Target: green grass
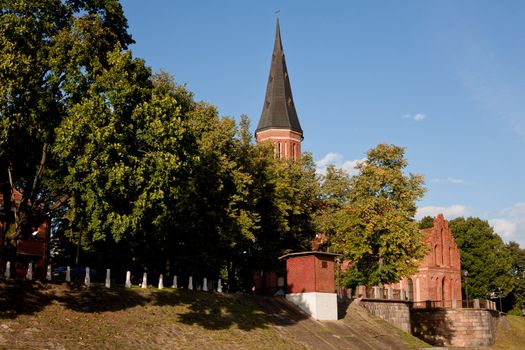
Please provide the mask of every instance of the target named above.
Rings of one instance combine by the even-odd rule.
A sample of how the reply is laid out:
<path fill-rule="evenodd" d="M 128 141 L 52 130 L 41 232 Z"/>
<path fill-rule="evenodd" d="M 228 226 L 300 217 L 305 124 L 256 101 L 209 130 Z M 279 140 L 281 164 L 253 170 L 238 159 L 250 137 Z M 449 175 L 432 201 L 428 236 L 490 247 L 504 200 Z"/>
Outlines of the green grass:
<path fill-rule="evenodd" d="M 96 285 L 89 289 L 71 288 L 66 285 L 40 285 L 27 283 L 5 284 L 0 283 L 0 348 L 77 348 L 81 347 L 96 348 L 207 348 L 282 349 L 303 348 L 297 344 L 281 336 L 268 322 L 265 315 L 255 304 L 252 299 L 246 296 L 164 289 L 126 289 L 119 287 L 108 289 Z"/>
<path fill-rule="evenodd" d="M 497 350 L 521 350 L 525 349 L 525 317 L 517 316 L 507 315 L 499 321 L 496 337 L 496 342 L 492 349 Z"/>
<path fill-rule="evenodd" d="M 391 329 L 405 344 L 411 348 L 415 349 L 426 348 L 431 348 L 431 345 L 416 337 L 394 326 L 383 320 L 377 320 L 382 323 L 383 327 Z"/>

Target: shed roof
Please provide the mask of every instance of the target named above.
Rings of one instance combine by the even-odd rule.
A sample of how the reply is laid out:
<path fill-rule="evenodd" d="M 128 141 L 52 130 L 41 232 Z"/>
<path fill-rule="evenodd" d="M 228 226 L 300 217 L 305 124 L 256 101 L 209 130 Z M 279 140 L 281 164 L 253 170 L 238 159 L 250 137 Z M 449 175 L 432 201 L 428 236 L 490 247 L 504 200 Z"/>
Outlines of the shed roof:
<path fill-rule="evenodd" d="M 286 254 L 280 257 L 279 256 L 279 260 L 287 259 L 292 257 L 305 256 L 311 255 L 326 256 L 330 256 L 334 258 L 336 257 L 340 257 L 343 255 L 341 254 L 333 253 L 317 251 L 305 251 L 303 252 L 298 252 Z"/>

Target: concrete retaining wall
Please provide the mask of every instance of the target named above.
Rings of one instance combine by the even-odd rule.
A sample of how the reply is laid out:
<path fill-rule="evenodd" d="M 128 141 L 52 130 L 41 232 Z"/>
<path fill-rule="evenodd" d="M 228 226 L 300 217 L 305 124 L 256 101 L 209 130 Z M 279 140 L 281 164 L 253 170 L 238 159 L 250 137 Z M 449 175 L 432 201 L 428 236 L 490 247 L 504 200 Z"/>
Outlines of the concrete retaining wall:
<path fill-rule="evenodd" d="M 442 309 L 420 310 L 415 309 L 411 311 L 412 334 L 431 344 L 439 346 L 452 346 L 465 347 L 488 346 L 494 344 L 496 333 L 496 326 L 499 315 L 497 311 L 484 309 Z"/>
<path fill-rule="evenodd" d="M 328 293 L 312 292 L 310 293 L 300 293 L 286 294 L 286 299 L 297 306 L 317 320 L 338 320 L 338 316 L 337 293 Z"/>
<path fill-rule="evenodd" d="M 374 300 L 360 299 L 359 304 L 369 311 L 372 314 L 395 326 L 408 333 L 411 333 L 411 326 L 410 309 L 407 303 L 401 301 L 389 300 Z"/>

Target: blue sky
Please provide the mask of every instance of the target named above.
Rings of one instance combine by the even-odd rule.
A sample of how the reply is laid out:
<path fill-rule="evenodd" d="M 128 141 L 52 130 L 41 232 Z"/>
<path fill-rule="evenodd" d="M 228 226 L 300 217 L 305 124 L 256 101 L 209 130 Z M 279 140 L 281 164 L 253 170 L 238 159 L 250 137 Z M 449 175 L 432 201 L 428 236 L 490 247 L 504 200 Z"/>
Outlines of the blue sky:
<path fill-rule="evenodd" d="M 525 246 L 525 2 L 521 1 L 327 1 L 197 1 L 124 0 L 123 7 L 129 22 L 129 30 L 137 42 L 130 49 L 155 70 L 164 69 L 195 93 L 196 98 L 216 105 L 222 115 L 238 118 L 242 114 L 248 114 L 255 128 L 261 113 L 275 32 L 276 10 L 280 10 L 281 32 L 296 106 L 305 137 L 302 148 L 312 153 L 320 168 L 329 163 L 344 167 L 351 172 L 356 161 L 364 158 L 367 151 L 379 143 L 390 143 L 405 147 L 410 171 L 425 175 L 428 192 L 419 205 L 418 216 L 443 212 L 448 220 L 458 216 L 477 216 L 489 221 L 505 241 L 514 240 Z"/>

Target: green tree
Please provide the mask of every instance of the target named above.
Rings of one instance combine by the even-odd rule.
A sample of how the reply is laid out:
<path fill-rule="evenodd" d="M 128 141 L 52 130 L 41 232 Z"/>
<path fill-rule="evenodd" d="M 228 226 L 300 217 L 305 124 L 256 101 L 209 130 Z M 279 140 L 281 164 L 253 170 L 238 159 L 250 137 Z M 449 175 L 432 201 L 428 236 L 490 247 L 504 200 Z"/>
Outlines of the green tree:
<path fill-rule="evenodd" d="M 348 202 L 351 189 L 351 180 L 348 174 L 345 170 L 336 168 L 335 166 L 327 166 L 326 173 L 320 180 L 320 196 L 316 210 L 315 221 L 317 234 L 316 241 L 319 245 L 317 248 L 321 250 L 329 249 L 331 241 L 336 234 L 338 225 L 341 219 L 339 215 L 344 215 L 344 207 Z"/>
<path fill-rule="evenodd" d="M 512 290 L 508 296 L 509 301 L 515 314 L 522 315 L 522 310 L 525 309 L 525 249 L 521 248 L 517 242 L 511 241 L 506 245 L 511 259 L 511 274 L 513 283 Z"/>
<path fill-rule="evenodd" d="M 252 179 L 251 189 L 252 195 L 253 210 L 258 220 L 257 225 L 253 227 L 253 239 L 246 252 L 248 262 L 246 266 L 249 270 L 244 269 L 245 283 L 251 282 L 254 271 L 280 271 L 282 267 L 278 260 L 279 256 L 291 251 L 308 250 L 315 235 L 314 215 L 319 195 L 319 184 L 315 169 L 315 165 L 310 154 L 304 153 L 299 161 L 274 158 L 273 146 L 268 142 L 254 145 L 250 153 L 250 162 L 247 167 Z"/>
<path fill-rule="evenodd" d="M 184 201 L 194 156 L 195 140 L 187 125 L 188 114 L 181 113 L 194 107 L 186 91 L 179 89 L 165 73 L 152 77 L 142 60 L 133 59 L 130 52 L 121 53 L 118 48 L 108 55 L 108 68 L 94 79 L 82 100 L 70 108 L 68 115 L 57 128 L 53 154 L 65 174 L 60 191 L 71 198 L 68 214 L 70 230 L 83 233 L 81 239 L 86 250 L 96 251 L 98 257 L 108 264 L 133 261 L 146 266 L 162 266 L 170 254 L 169 245 L 172 241 L 174 223 L 182 217 L 179 202 Z"/>
<path fill-rule="evenodd" d="M 252 179 L 247 166 L 250 161 L 250 150 L 252 146 L 246 130 L 249 126 L 245 117 L 242 118 L 241 131 L 232 118 L 220 118 L 216 107 L 200 102 L 190 114 L 189 126 L 196 138 L 196 160 L 193 165 L 188 192 L 190 197 L 186 205 L 186 214 L 181 229 L 189 237 L 183 244 L 185 252 L 181 252 L 186 260 L 185 265 L 199 273 L 211 273 L 215 275 L 226 268 L 230 288 L 236 289 L 239 275 L 239 268 L 246 265 L 243 254 L 248 248 L 254 237 L 252 230 L 257 224 L 259 218 L 253 210 Z"/>
<path fill-rule="evenodd" d="M 470 217 L 468 218 L 457 218 L 449 221 L 449 226 L 454 236 L 457 245 L 461 252 L 461 263 L 462 269 L 468 271 L 468 292 L 470 298 L 488 298 L 497 293 L 501 293 L 502 297 L 506 296 L 512 289 L 511 268 L 511 261 L 508 249 L 503 242 L 500 236 L 496 234 L 488 222 L 479 218 Z M 465 290 L 465 283 L 463 283 L 463 289 Z"/>
<path fill-rule="evenodd" d="M 15 218 L 7 200 L 2 213 L 10 224 L 8 239 L 13 240 L 25 232 L 33 217 L 42 214 L 52 215 L 57 253 L 70 259 L 81 251 L 92 265 L 102 264 L 106 267 L 124 266 L 162 271 L 168 268 L 192 273 L 216 275 L 227 269 L 232 285 L 239 282 L 247 288 L 256 269 L 275 270 L 278 256 L 288 250 L 306 249 L 315 232 L 313 217 L 319 197 L 319 185 L 312 157 L 307 154 L 298 162 L 274 159 L 270 145 L 255 145 L 250 135 L 248 119 L 242 116 L 240 126 L 231 118 L 220 118 L 217 108 L 203 102 L 195 102 L 192 94 L 165 72 L 153 75 L 143 61 L 132 56 L 126 47 L 133 42 L 127 31 L 127 24 L 118 1 L 69 0 L 27 1 L 4 0 L 0 12 L 0 188 L 5 198 L 9 198 L 13 187 L 21 191 L 23 198 L 19 214 Z"/>
<path fill-rule="evenodd" d="M 108 54 L 117 47 L 123 50 L 133 42 L 127 31 L 127 23 L 118 0 L 99 1 L 75 0 L 66 1 L 52 0 L 43 2 L 34 0 L 21 1 L 13 0 L 3 0 L 0 14 L 0 185 L 4 198 L 10 198 L 12 188 L 18 189 L 23 195 L 19 210 L 15 216 L 10 209 L 8 200 L 3 213 L 8 225 L 7 240 L 12 240 L 27 232 L 34 218 L 56 209 L 65 203 L 67 199 L 53 189 L 50 183 L 60 183 L 60 175 L 54 167 L 54 158 L 49 154 L 55 139 L 55 130 L 69 113 L 70 108 L 81 101 L 93 82 L 108 66 Z"/>
<path fill-rule="evenodd" d="M 434 218 L 433 218 L 430 216 L 426 216 L 422 218 L 419 223 L 419 229 L 423 229 L 432 228 L 434 224 Z"/>
<path fill-rule="evenodd" d="M 423 197 L 424 192 L 422 176 L 412 174 L 404 175 L 403 171 L 407 165 L 404 155 L 404 148 L 392 145 L 381 144 L 368 152 L 366 160 L 358 166 L 360 173 L 352 178 L 352 185 L 348 198 L 348 202 L 344 207 L 333 243 L 335 250 L 341 252 L 352 264 L 345 277 L 345 283 L 351 285 L 360 284 L 373 285 L 394 282 L 417 271 L 419 263 L 426 253 L 426 247 L 414 217 L 416 210 L 415 202 Z"/>

